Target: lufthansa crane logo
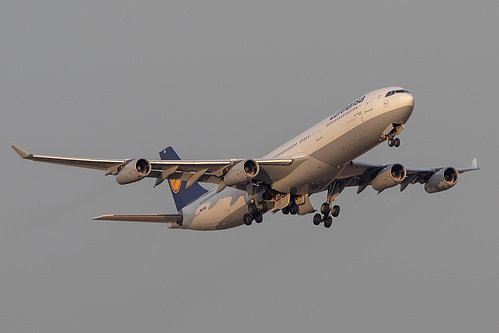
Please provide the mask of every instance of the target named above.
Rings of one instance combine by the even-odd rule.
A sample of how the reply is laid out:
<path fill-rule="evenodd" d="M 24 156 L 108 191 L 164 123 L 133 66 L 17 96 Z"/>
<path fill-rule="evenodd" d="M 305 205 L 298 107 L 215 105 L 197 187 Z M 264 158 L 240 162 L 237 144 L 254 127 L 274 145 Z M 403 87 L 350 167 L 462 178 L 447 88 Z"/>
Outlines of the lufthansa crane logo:
<path fill-rule="evenodd" d="M 181 187 L 181 185 L 182 181 L 178 179 L 169 179 L 170 185 L 173 193 L 178 193 Z"/>

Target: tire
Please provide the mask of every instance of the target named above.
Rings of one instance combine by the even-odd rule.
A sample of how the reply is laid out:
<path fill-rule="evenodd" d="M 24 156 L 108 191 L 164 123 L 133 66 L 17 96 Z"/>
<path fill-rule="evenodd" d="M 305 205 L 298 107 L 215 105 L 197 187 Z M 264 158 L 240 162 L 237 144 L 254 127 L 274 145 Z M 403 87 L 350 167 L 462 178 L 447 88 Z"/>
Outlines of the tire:
<path fill-rule="evenodd" d="M 318 225 L 322 222 L 322 218 L 321 214 L 315 214 L 313 218 L 313 223 L 314 225 Z"/>
<path fill-rule="evenodd" d="M 336 205 L 335 205 L 331 211 L 332 212 L 332 216 L 334 217 L 338 217 L 340 213 L 340 206 Z"/>
<path fill-rule="evenodd" d="M 259 212 L 255 217 L 255 222 L 257 223 L 261 223 L 263 220 L 263 214 Z"/>
<path fill-rule="evenodd" d="M 393 141 L 395 141 L 394 144 L 395 147 L 399 147 L 400 145 L 400 140 L 401 139 L 397 138 Z"/>
<path fill-rule="evenodd" d="M 324 225 L 326 228 L 330 228 L 332 225 L 332 218 L 330 215 L 326 220 L 325 218 Z"/>
<path fill-rule="evenodd" d="M 258 208 L 257 207 L 254 203 L 250 203 L 248 206 L 248 211 L 251 216 L 255 216 L 258 212 Z"/>
<path fill-rule="evenodd" d="M 391 138 L 389 139 L 388 140 L 388 145 L 389 147 L 393 147 L 395 143 L 394 144 L 394 140 L 395 139 Z"/>
<path fill-rule="evenodd" d="M 290 208 L 291 207 L 287 206 L 283 208 L 282 209 L 282 213 L 286 215 L 289 214 L 290 210 Z"/>
<path fill-rule="evenodd" d="M 321 206 L 321 213 L 324 215 L 328 215 L 330 211 L 330 207 L 329 204 L 325 203 L 324 202 Z"/>
<path fill-rule="evenodd" d="M 296 215 L 298 212 L 298 205 L 297 205 L 293 203 L 294 204 L 291 204 L 290 208 L 290 212 L 292 215 Z"/>
<path fill-rule="evenodd" d="M 260 212 L 264 213 L 268 211 L 268 206 L 266 201 L 261 201 L 258 206 L 258 208 Z"/>
<path fill-rule="evenodd" d="M 243 220 L 244 224 L 248 226 L 252 224 L 252 220 L 253 220 L 252 216 L 250 214 L 246 214 L 243 216 Z"/>

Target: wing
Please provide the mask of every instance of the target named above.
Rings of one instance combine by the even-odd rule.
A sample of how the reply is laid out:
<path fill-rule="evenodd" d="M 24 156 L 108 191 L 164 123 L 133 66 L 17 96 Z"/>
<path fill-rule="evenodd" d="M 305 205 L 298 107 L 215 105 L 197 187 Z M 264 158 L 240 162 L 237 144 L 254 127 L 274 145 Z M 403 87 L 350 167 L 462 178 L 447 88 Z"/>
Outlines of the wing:
<path fill-rule="evenodd" d="M 334 182 L 336 186 L 336 194 L 339 194 L 345 187 L 358 186 L 357 194 L 361 192 L 368 186 L 373 185 L 374 180 L 384 171 L 388 169 L 395 164 L 387 165 L 369 163 L 357 161 L 350 161 L 345 167 L 340 175 Z M 390 187 L 400 184 L 400 191 L 405 190 L 409 185 L 418 183 L 423 184 L 434 183 L 438 178 L 435 174 L 442 174 L 443 180 L 450 176 L 452 172 L 460 174 L 471 171 L 480 170 L 476 158 L 474 158 L 470 167 L 466 168 L 438 167 L 440 168 L 405 168 L 405 177 L 396 182 Z M 432 193 L 447 189 L 453 186 L 458 181 L 458 176 L 453 178 L 451 183 L 449 177 L 449 184 L 447 188 L 443 188 L 439 190 L 431 191 L 428 187 L 427 192 Z M 385 189 L 381 189 L 380 192 Z"/>
<path fill-rule="evenodd" d="M 120 165 L 130 160 L 97 159 L 72 158 L 51 156 L 35 155 L 31 154 L 14 145 L 11 146 L 22 159 L 26 159 L 35 161 L 69 166 L 73 166 L 92 169 L 101 170 L 107 170 L 113 166 Z"/>
<path fill-rule="evenodd" d="M 104 215 L 96 217 L 92 220 L 118 221 L 139 222 L 162 223 L 178 223 L 182 221 L 182 215 L 178 214 L 134 214 L 132 215 Z"/>
<path fill-rule="evenodd" d="M 198 182 L 204 182 L 216 184 L 220 183 L 225 172 L 232 167 L 243 160 L 241 159 L 228 159 L 224 160 L 166 160 L 148 161 L 151 166 L 151 170 L 146 177 L 156 178 L 156 186 L 160 184 L 166 179 L 180 179 L 191 183 Z M 61 165 L 78 167 L 105 171 L 107 175 L 117 175 L 120 169 L 135 159 L 95 159 L 49 156 L 37 155 L 31 154 L 12 144 L 12 147 L 21 158 L 34 161 Z M 275 166 L 289 166 L 293 163 L 293 159 L 257 159 L 255 160 L 263 171 L 254 179 L 266 181 Z"/>

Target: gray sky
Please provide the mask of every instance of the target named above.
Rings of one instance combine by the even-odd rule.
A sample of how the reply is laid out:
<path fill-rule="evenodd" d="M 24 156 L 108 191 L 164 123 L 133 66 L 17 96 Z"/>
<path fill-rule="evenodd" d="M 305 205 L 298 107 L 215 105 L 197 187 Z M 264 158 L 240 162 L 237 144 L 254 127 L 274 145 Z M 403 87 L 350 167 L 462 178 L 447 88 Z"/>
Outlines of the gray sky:
<path fill-rule="evenodd" d="M 0 229 L 0 321 L 3 332 L 135 332 L 139 331 L 206 332 L 302 332 L 308 330 L 346 332 L 498 332 L 499 289 L 497 200 L 498 176 L 492 172 L 498 164 L 497 101 L 499 6 L 497 1 L 329 1 L 48 1 L 3 1 L 0 5 L 0 111 L 2 214 Z M 372 162 L 399 162 L 411 167 L 468 166 L 475 155 L 482 170 L 462 176 L 458 185 L 450 191 L 428 196 L 418 184 L 401 193 L 396 188 L 377 195 L 371 188 L 360 195 L 348 188 L 337 200 L 343 211 L 331 230 L 312 225 L 311 217 L 265 215 L 264 224 L 218 232 L 175 231 L 160 225 L 92 222 L 91 218 L 104 213 L 168 213 L 176 211 L 167 185 L 152 189 L 153 180 L 122 187 L 101 172 L 21 161 L 9 147 L 13 143 L 33 153 L 69 156 L 158 159 L 157 152 L 171 144 L 184 159 L 259 157 L 368 91 L 391 85 L 402 85 L 415 95 L 416 107 L 396 150 L 382 145 L 359 159 Z M 322 194 L 311 197 L 317 207 L 326 197 Z"/>

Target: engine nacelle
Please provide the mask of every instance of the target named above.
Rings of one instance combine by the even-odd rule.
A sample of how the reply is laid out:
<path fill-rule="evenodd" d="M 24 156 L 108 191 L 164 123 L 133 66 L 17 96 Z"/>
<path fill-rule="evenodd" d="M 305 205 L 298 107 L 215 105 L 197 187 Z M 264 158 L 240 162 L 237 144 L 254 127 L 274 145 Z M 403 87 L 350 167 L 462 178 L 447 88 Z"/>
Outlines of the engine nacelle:
<path fill-rule="evenodd" d="M 404 166 L 400 164 L 392 164 L 384 169 L 380 172 L 378 174 L 373 180 L 371 184 L 374 189 L 378 191 L 382 191 L 388 188 L 390 188 L 402 183 L 406 176 L 406 170 Z"/>
<path fill-rule="evenodd" d="M 139 181 L 148 176 L 151 171 L 151 166 L 150 162 L 146 159 L 140 158 L 142 159 L 136 159 L 129 162 L 120 170 L 116 176 L 116 181 L 121 185 L 123 185 Z"/>
<path fill-rule="evenodd" d="M 259 166 L 257 162 L 251 159 L 247 159 L 249 160 L 242 161 L 233 166 L 225 175 L 223 180 L 226 185 L 230 186 L 234 185 L 241 184 L 252 179 L 258 175 L 259 171 Z"/>
<path fill-rule="evenodd" d="M 446 167 L 448 168 L 443 168 L 437 172 L 433 174 L 430 178 L 426 183 L 424 187 L 426 192 L 430 194 L 447 190 L 454 186 L 458 181 L 459 177 L 459 173 L 455 168 L 451 167 Z"/>

